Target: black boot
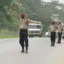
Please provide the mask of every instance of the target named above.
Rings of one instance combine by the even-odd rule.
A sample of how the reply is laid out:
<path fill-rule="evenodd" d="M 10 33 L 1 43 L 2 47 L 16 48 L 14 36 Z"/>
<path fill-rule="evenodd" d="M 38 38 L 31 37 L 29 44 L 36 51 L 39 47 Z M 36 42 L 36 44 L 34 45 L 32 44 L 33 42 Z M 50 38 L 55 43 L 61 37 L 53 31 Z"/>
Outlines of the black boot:
<path fill-rule="evenodd" d="M 22 51 L 20 52 L 24 53 L 24 47 L 22 47 Z"/>
<path fill-rule="evenodd" d="M 54 46 L 56 44 L 53 42 L 51 42 L 51 46 Z"/>
<path fill-rule="evenodd" d="M 24 53 L 28 53 L 28 45 L 26 48 L 26 52 Z"/>
<path fill-rule="evenodd" d="M 61 44 L 61 41 L 56 42 L 59 44 Z"/>

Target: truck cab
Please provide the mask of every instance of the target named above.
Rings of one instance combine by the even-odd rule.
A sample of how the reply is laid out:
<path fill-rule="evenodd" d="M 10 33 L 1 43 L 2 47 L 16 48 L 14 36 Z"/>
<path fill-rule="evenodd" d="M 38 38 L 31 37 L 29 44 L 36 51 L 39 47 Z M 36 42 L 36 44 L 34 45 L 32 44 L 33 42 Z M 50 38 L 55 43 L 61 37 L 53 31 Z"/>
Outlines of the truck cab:
<path fill-rule="evenodd" d="M 38 23 L 29 23 L 28 32 L 29 37 L 36 36 L 42 37 L 42 32 L 43 28 L 41 23 L 37 24 Z"/>

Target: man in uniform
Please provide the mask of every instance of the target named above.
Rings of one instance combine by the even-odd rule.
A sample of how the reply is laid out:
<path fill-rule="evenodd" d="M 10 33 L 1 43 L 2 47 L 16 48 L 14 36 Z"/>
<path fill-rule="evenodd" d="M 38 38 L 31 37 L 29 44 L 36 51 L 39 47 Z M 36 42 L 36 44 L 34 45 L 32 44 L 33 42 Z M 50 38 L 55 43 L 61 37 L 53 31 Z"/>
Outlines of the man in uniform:
<path fill-rule="evenodd" d="M 21 14 L 19 18 L 18 13 L 17 16 L 19 20 L 20 18 L 19 28 L 20 28 L 20 32 L 19 36 L 20 36 L 19 42 L 22 48 L 22 51 L 20 52 L 24 53 L 24 41 L 25 43 L 26 53 L 28 53 L 28 29 L 29 23 L 35 23 L 39 24 L 39 22 L 36 22 L 25 18 L 25 13 L 21 13 Z"/>
<path fill-rule="evenodd" d="M 52 46 L 56 45 L 55 44 L 56 32 L 56 28 L 55 21 L 53 19 L 49 28 L 50 32 L 50 33 L 51 45 Z"/>
<path fill-rule="evenodd" d="M 58 24 L 57 28 L 58 26 L 58 42 L 56 43 L 61 43 L 61 38 L 63 29 L 61 25 L 61 21 L 59 21 Z"/>

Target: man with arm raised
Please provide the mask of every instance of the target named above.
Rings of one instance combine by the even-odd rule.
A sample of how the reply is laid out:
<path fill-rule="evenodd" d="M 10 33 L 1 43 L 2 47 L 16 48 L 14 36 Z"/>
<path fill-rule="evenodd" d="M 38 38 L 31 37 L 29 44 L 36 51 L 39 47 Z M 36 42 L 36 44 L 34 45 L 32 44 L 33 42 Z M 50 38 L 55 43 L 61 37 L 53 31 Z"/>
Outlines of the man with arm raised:
<path fill-rule="evenodd" d="M 29 23 L 38 23 L 39 25 L 39 22 L 36 22 L 25 18 L 25 13 L 21 13 L 20 16 L 19 18 L 19 16 L 16 12 L 16 14 L 20 22 L 19 23 L 20 32 L 19 35 L 20 37 L 19 42 L 22 48 L 22 51 L 20 52 L 24 53 L 24 41 L 25 43 L 26 53 L 28 53 L 28 29 Z"/>

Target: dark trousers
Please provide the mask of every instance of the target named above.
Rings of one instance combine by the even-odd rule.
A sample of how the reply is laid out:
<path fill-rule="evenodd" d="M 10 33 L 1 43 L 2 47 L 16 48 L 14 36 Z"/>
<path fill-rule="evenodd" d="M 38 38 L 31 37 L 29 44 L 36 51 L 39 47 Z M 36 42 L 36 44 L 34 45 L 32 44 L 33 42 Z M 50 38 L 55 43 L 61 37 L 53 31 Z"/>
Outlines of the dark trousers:
<path fill-rule="evenodd" d="M 62 32 L 58 32 L 58 43 L 61 43 L 61 40 Z"/>
<path fill-rule="evenodd" d="M 20 29 L 20 41 L 19 42 L 22 47 L 24 47 L 24 43 L 27 48 L 28 46 L 28 30 L 26 29 Z"/>
<path fill-rule="evenodd" d="M 56 32 L 51 32 L 50 38 L 51 40 L 51 45 L 54 46 L 55 44 Z"/>

